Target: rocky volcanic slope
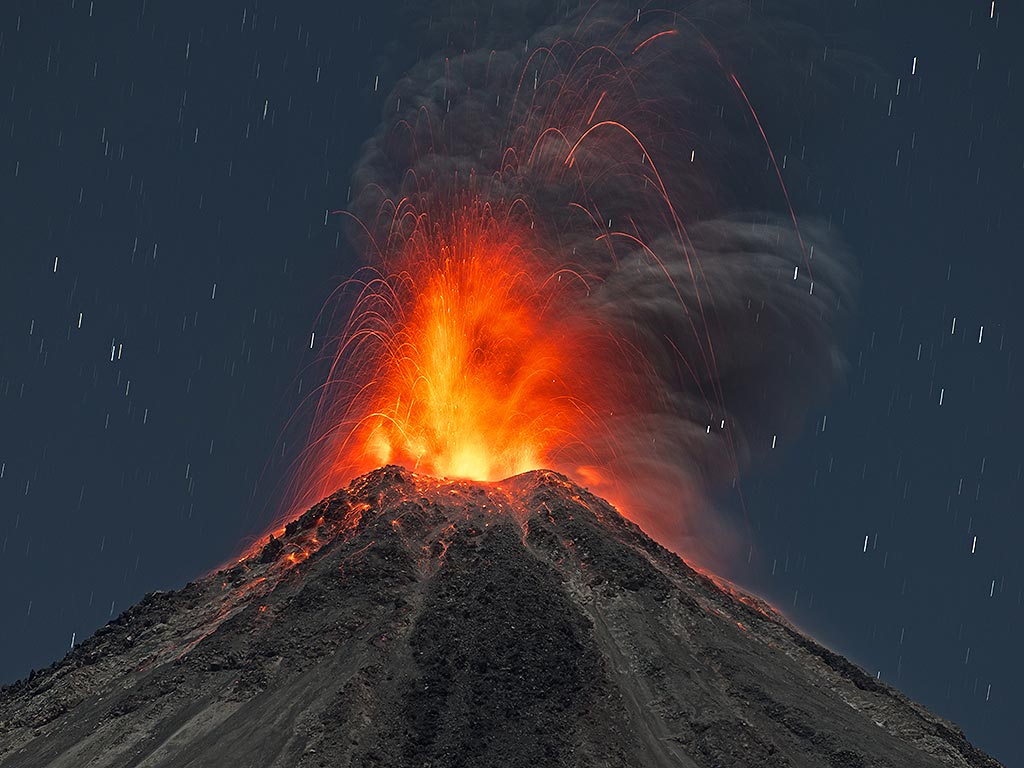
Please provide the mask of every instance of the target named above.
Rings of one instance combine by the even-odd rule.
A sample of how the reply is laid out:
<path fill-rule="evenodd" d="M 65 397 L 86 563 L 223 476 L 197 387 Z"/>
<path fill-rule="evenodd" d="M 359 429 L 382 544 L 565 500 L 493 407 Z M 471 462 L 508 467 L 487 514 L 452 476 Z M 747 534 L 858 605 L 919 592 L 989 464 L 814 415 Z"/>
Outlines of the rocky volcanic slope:
<path fill-rule="evenodd" d="M 287 766 L 488 767 L 834 767 L 999 766 L 967 741 L 961 731 L 794 630 L 767 606 L 698 574 L 601 501 L 553 472 L 534 472 L 494 485 L 437 481 L 390 466 L 365 476 L 313 508 L 249 558 L 173 593 L 151 594 L 48 669 L 0 691 L 0 767 L 160 766 Z"/>

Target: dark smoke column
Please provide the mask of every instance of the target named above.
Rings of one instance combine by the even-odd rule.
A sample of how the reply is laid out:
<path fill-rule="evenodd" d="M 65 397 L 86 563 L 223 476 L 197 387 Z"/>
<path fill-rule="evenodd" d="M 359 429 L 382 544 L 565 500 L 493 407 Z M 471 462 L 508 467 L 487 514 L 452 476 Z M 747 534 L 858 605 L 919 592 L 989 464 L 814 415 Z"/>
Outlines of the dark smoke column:
<path fill-rule="evenodd" d="M 658 541 L 701 561 L 721 536 L 701 528 L 709 490 L 732 481 L 750 461 L 800 430 L 804 413 L 827 393 L 844 369 L 836 337 L 854 303 L 851 262 L 825 226 L 797 218 L 754 104 L 761 89 L 733 66 L 736 50 L 756 62 L 765 79 L 778 85 L 803 76 L 778 63 L 817 44 L 810 35 L 755 16 L 746 2 L 690 3 L 673 12 L 603 2 L 576 8 L 556 6 L 409 9 L 433 51 L 396 84 L 378 134 L 367 142 L 354 177 L 353 244 L 367 259 L 344 295 L 340 323 L 325 351 L 325 375 L 306 452 L 296 466 L 291 510 L 303 509 L 357 474 L 392 461 L 433 475 L 492 480 L 536 468 L 554 468 L 611 499 Z"/>

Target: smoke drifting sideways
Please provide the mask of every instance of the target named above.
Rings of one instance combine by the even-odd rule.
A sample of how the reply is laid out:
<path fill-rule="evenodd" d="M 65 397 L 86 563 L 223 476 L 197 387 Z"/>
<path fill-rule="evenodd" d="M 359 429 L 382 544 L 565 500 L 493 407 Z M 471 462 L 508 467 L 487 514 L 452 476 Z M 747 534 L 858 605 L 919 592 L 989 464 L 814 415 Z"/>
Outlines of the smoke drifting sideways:
<path fill-rule="evenodd" d="M 291 511 L 307 507 L 364 471 L 392 462 L 429 474 L 492 481 L 541 466 L 561 471 L 611 501 L 658 541 L 700 564 L 720 560 L 729 536 L 709 512 L 711 492 L 735 479 L 746 465 L 801 429 L 804 416 L 841 378 L 844 360 L 836 340 L 853 307 L 856 279 L 851 261 L 826 227 L 794 216 L 779 166 L 748 93 L 765 94 L 801 81 L 792 59 L 794 46 L 812 46 L 806 33 L 754 15 L 746 2 L 717 1 L 665 12 L 606 1 L 574 8 L 499 3 L 481 8 L 444 4 L 444 14 L 419 9 L 421 43 L 436 48 L 400 80 L 385 105 L 382 127 L 365 145 L 352 182 L 358 194 L 346 215 L 352 242 L 366 261 L 326 309 L 334 331 L 324 351 L 324 383 L 311 397 L 311 431 L 288 492 Z M 739 76 L 729 64 L 732 51 L 757 65 Z"/>

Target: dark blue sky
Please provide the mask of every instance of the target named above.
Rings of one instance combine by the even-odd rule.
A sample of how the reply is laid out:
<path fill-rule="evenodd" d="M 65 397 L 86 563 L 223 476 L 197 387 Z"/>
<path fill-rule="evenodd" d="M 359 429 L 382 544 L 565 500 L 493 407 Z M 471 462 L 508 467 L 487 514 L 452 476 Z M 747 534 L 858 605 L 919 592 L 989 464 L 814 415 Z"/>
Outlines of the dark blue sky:
<path fill-rule="evenodd" d="M 414 40 L 400 38 L 391 4 L 305 3 L 302 8 L 236 2 L 159 4 L 61 0 L 53 3 L 9 2 L 0 12 L 0 536 L 0 682 L 48 664 L 149 590 L 179 587 L 235 554 L 272 516 L 286 421 L 311 384 L 309 340 L 320 306 L 355 261 L 328 210 L 344 207 L 359 146 L 376 129 L 385 93 L 416 56 Z M 783 446 L 744 482 L 745 515 L 733 495 L 720 502 L 753 550 L 724 574 L 768 596 L 812 634 L 965 728 L 970 738 L 1009 765 L 1024 765 L 1018 732 L 1024 724 L 1024 667 L 1017 652 L 1024 625 L 1024 570 L 1017 552 L 1023 532 L 1021 351 L 1024 136 L 1024 16 L 1008 2 L 820 0 L 806 18 L 833 47 L 856 52 L 873 64 L 849 96 L 770 116 L 765 127 L 778 157 L 794 159 L 790 191 L 800 214 L 832 220 L 860 262 L 863 278 L 859 316 L 844 345 L 850 360 L 848 382 L 811 418 L 802 440 Z"/>

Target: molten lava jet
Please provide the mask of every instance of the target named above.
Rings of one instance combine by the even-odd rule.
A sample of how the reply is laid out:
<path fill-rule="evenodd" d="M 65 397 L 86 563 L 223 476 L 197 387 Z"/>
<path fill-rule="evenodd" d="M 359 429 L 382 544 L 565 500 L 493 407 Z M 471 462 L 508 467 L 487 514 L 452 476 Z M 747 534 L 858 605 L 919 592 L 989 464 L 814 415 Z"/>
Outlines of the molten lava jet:
<path fill-rule="evenodd" d="M 553 449 L 573 439 L 581 406 L 569 384 L 575 343 L 556 312 L 562 275 L 545 275 L 529 236 L 506 214 L 476 200 L 460 205 L 439 222 L 423 217 L 402 247 L 399 264 L 382 279 L 379 289 L 363 297 L 373 330 L 359 328 L 352 340 L 367 361 L 362 372 L 368 390 L 354 433 L 356 460 L 368 468 L 394 463 L 439 476 L 493 481 L 539 467 L 552 460 Z"/>

